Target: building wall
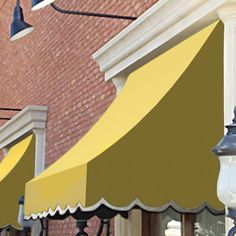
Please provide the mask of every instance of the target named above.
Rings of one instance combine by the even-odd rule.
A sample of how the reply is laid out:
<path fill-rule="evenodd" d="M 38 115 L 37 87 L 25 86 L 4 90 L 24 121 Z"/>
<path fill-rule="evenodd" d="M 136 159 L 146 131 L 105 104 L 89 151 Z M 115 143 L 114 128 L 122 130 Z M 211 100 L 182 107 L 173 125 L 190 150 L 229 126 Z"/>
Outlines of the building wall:
<path fill-rule="evenodd" d="M 1 0 L 0 5 L 0 107 L 13 107 L 22 108 L 28 105 L 45 105 L 49 107 L 46 147 L 46 166 L 50 165 L 63 155 L 69 149 L 84 135 L 106 110 L 115 97 L 115 88 L 111 82 L 105 82 L 104 77 L 91 56 L 94 52 L 130 23 L 130 21 L 110 19 L 93 18 L 60 14 L 50 7 L 34 12 L 30 11 L 30 0 L 22 0 L 21 4 L 24 10 L 25 20 L 29 23 L 33 24 L 35 28 L 34 32 L 18 41 L 12 42 L 8 40 L 9 29 L 12 19 L 12 12 L 15 5 L 15 0 Z M 67 9 L 102 12 L 138 16 L 158 0 L 95 0 L 74 0 L 66 1 L 58 0 L 57 4 Z M 75 227 L 75 222 L 71 217 L 63 221 L 50 222 L 50 236 L 58 235 L 62 236 L 75 235 L 77 231 Z M 95 235 L 95 230 L 98 226 L 98 220 L 92 220 L 89 224 L 90 235 Z M 5 122 L 1 121 L 0 126 Z"/>

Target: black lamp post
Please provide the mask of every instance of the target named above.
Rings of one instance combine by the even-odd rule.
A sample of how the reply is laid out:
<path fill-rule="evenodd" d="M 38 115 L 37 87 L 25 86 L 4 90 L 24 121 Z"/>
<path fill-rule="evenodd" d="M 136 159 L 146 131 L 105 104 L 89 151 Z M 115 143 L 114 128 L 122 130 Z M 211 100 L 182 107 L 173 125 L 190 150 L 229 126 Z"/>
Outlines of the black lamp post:
<path fill-rule="evenodd" d="M 86 227 L 87 228 L 88 227 L 87 222 L 86 220 L 78 220 L 77 223 L 77 227 L 79 228 L 79 232 L 75 235 L 78 236 L 88 236 L 88 234 L 84 231 Z"/>
<path fill-rule="evenodd" d="M 232 124 L 225 126 L 228 130 L 227 134 L 220 141 L 212 150 L 219 158 L 221 166 L 220 171 L 217 187 L 217 195 L 221 202 L 223 202 L 227 209 L 227 216 L 233 219 L 235 226 L 229 231 L 228 236 L 232 236 L 236 235 L 236 108 L 235 106 L 234 113 L 235 116 Z"/>
<path fill-rule="evenodd" d="M 106 236 L 110 236 L 110 219 L 105 220 L 103 219 L 100 220 L 100 225 L 97 233 L 96 236 L 101 236 L 103 232 L 105 224 L 106 226 Z M 87 220 L 77 220 L 77 226 L 79 230 L 79 232 L 75 235 L 78 236 L 88 236 L 88 234 L 83 230 L 88 227 L 87 222 Z"/>
<path fill-rule="evenodd" d="M 32 225 L 33 227 L 34 221 L 30 220 L 28 221 L 24 220 L 24 196 L 23 196 L 19 199 L 18 203 L 19 205 L 18 222 L 19 224 L 23 226 L 23 228 L 24 236 L 30 236 L 31 229 Z"/>

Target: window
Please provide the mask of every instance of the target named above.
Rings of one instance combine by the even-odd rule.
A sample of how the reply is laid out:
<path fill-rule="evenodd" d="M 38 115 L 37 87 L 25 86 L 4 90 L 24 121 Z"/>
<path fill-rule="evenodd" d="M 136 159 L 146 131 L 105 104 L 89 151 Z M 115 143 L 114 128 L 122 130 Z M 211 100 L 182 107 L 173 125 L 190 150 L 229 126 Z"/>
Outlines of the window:
<path fill-rule="evenodd" d="M 225 215 L 214 215 L 206 209 L 201 212 L 197 214 L 181 214 L 177 212 L 171 208 L 168 208 L 165 212 L 161 213 L 151 213 L 143 211 L 142 216 L 142 236 L 169 236 L 173 235 L 180 236 L 221 236 L 225 235 Z"/>

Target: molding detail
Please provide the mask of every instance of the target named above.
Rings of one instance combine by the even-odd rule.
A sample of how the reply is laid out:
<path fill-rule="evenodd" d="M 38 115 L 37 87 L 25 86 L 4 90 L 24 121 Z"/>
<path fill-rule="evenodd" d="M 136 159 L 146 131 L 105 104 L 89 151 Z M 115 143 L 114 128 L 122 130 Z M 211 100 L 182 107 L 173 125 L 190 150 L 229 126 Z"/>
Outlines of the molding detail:
<path fill-rule="evenodd" d="M 116 77 L 126 77 L 130 73 L 141 66 L 192 34 L 196 32 L 212 22 L 218 19 L 217 9 L 234 0 L 182 0 L 178 1 L 166 0 L 160 0 L 149 9 L 135 21 L 117 35 L 96 52 L 93 55 L 94 60 L 98 62 L 100 69 L 105 75 L 105 81 Z"/>
<path fill-rule="evenodd" d="M 116 77 L 112 79 L 112 81 L 114 85 L 116 88 L 116 95 L 118 95 L 121 91 L 125 84 L 127 79 L 127 77 Z"/>
<path fill-rule="evenodd" d="M 236 20 L 236 1 L 228 1 L 230 2 L 226 4 L 218 9 L 218 11 L 217 11 L 220 18 L 223 22 L 224 22 L 228 20 Z"/>
<path fill-rule="evenodd" d="M 0 149 L 9 147 L 14 144 L 16 140 L 26 135 L 31 132 L 32 134 L 34 129 L 35 130 L 45 130 L 46 126 L 47 116 L 47 111 L 48 111 L 47 107 L 43 106 L 26 106 L 22 111 L 18 113 L 10 120 L 0 127 Z"/>
<path fill-rule="evenodd" d="M 41 173 L 45 168 L 45 154 L 46 132 L 46 127 L 48 107 L 44 106 L 35 106 L 29 105 L 31 106 L 26 106 L 23 110 L 18 113 L 10 120 L 0 127 L 0 148 L 3 149 L 6 155 L 9 147 L 13 145 L 26 135 L 30 133 L 34 133 L 35 137 L 35 176 Z M 37 220 L 32 229 L 32 235 L 39 235 L 40 231 L 39 225 Z"/>

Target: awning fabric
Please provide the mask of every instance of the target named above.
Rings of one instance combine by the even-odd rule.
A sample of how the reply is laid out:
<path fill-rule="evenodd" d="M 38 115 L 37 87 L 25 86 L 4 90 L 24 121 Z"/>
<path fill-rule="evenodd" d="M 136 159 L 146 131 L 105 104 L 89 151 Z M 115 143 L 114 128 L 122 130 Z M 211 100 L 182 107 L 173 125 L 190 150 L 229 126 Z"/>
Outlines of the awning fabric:
<path fill-rule="evenodd" d="M 25 183 L 34 177 L 35 145 L 35 139 L 33 134 L 11 147 L 6 156 L 0 164 L 0 228 L 4 228 L 8 226 L 11 226 L 19 230 L 21 227 L 18 223 L 18 215 L 19 207 L 18 202 L 20 197 L 24 195 Z"/>
<path fill-rule="evenodd" d="M 124 88 L 103 116 L 81 140 L 58 161 L 37 177 L 26 184 L 25 214 L 27 219 L 32 218 L 51 216 L 68 212 L 72 213 L 79 209 L 83 211 L 93 211 L 103 204 L 111 209 L 118 210 L 129 210 L 135 205 L 150 211 L 161 211 L 170 205 L 181 212 L 196 212 L 206 207 L 217 213 L 222 212 L 223 208 L 216 195 L 216 188 L 219 165 L 217 158 L 211 153 L 211 149 L 223 135 L 223 27 L 220 22 L 216 22 L 187 39 L 131 74 Z"/>

